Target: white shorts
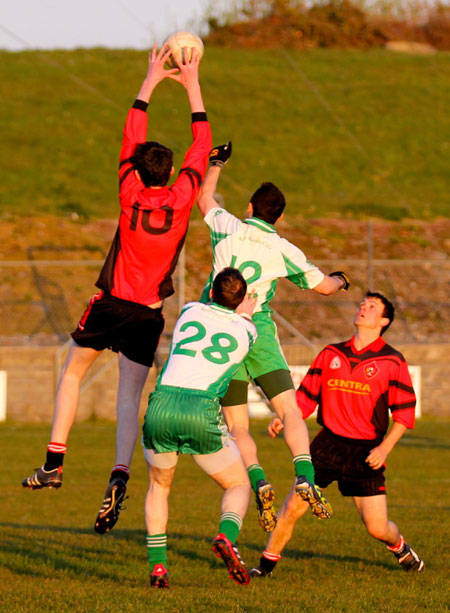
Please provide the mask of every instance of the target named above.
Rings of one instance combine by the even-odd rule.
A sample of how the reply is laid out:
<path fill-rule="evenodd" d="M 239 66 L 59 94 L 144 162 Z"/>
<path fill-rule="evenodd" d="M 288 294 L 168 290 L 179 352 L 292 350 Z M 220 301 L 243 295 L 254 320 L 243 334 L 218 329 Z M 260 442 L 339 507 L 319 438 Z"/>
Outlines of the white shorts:
<path fill-rule="evenodd" d="M 241 456 L 235 443 L 231 438 L 227 437 L 222 448 L 217 452 L 209 454 L 191 454 L 193 459 L 196 463 L 206 474 L 211 475 L 218 473 L 232 464 Z M 177 464 L 179 455 L 176 451 L 170 452 L 158 453 L 151 449 L 144 448 L 144 457 L 150 465 L 157 468 L 168 469 L 173 467 Z"/>

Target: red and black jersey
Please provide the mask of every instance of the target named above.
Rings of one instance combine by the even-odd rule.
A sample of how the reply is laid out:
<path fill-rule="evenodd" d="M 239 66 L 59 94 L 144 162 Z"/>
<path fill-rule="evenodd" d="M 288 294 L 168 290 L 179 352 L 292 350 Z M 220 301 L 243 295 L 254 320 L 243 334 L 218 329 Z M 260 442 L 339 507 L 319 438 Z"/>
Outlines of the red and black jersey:
<path fill-rule="evenodd" d="M 389 423 L 389 408 L 393 419 L 409 428 L 414 428 L 416 399 L 406 361 L 402 354 L 386 343 L 381 337 L 360 351 L 355 348 L 354 339 L 325 347 L 314 360 L 296 393 L 298 404 L 305 418 L 312 414 L 318 404 L 318 423 L 339 436 L 354 439 L 382 439 L 387 431 Z"/>
<path fill-rule="evenodd" d="M 129 112 L 126 120 L 120 157 L 119 176 L 121 212 L 117 231 L 96 285 L 104 291 L 122 299 L 146 305 L 154 304 L 174 293 L 173 284 L 171 278 L 184 242 L 190 214 L 207 168 L 209 152 L 212 146 L 211 131 L 205 112 L 192 113 L 193 143 L 186 154 L 178 177 L 171 187 L 146 188 L 136 175 L 131 161 L 136 144 L 147 140 L 147 103 L 137 99 Z"/>

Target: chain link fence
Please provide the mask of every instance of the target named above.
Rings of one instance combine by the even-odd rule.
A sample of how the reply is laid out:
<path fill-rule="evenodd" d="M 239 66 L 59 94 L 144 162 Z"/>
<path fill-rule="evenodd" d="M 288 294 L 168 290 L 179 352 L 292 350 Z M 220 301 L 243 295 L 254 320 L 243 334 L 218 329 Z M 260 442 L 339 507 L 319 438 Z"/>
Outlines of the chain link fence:
<path fill-rule="evenodd" d="M 353 322 L 356 306 L 368 288 L 380 291 L 392 299 L 396 307 L 396 321 L 386 334 L 386 341 L 402 351 L 410 364 L 422 366 L 422 412 L 440 415 L 449 415 L 450 381 L 447 376 L 450 341 L 450 305 L 448 293 L 450 281 L 450 263 L 449 259 L 423 260 L 381 260 L 368 258 L 356 260 L 325 260 L 315 262 L 324 270 L 346 270 L 351 276 L 351 290 L 326 297 L 311 291 L 301 291 L 286 280 L 281 280 L 272 304 L 281 342 L 290 365 L 307 365 L 325 344 L 349 338 L 354 333 Z M 94 285 L 104 260 L 104 253 L 88 254 L 76 249 L 47 248 L 28 251 L 28 261 L 0 261 L 0 314 L 2 325 L 0 336 L 0 370 L 8 371 L 8 416 L 23 421 L 51 420 L 54 396 L 59 375 L 69 344 L 70 336 L 82 315 L 91 296 L 97 291 Z M 105 351 L 83 381 L 78 419 L 114 417 L 116 362 L 114 354 Z M 169 347 L 172 329 L 182 304 L 199 298 L 198 285 L 185 284 L 185 278 L 198 277 L 198 273 L 185 267 L 183 254 L 174 277 L 176 294 L 165 301 L 164 311 L 166 322 L 155 365 L 161 368 Z M 152 370 L 147 389 L 154 385 L 156 370 Z M 143 409 L 148 393 L 148 389 L 143 396 Z"/>
<path fill-rule="evenodd" d="M 319 345 L 340 340 L 353 334 L 353 318 L 356 306 L 368 288 L 383 292 L 395 303 L 397 320 L 388 332 L 391 343 L 437 343 L 450 342 L 450 260 L 372 260 L 325 260 L 316 262 L 323 270 L 342 269 L 348 271 L 352 279 L 351 291 L 327 297 L 311 292 L 297 290 L 289 281 L 281 280 L 273 303 L 282 341 Z M 56 255 L 67 256 L 67 251 L 55 250 L 52 254 L 47 247 L 45 253 L 53 258 L 0 262 L 0 315 L 2 323 L 1 337 L 3 345 L 26 344 L 46 345 L 61 344 L 68 340 L 83 312 L 89 299 L 97 291 L 94 285 L 104 259 L 78 259 L 76 250 L 71 251 L 72 258 L 57 259 Z M 176 294 L 165 303 L 166 335 L 170 335 L 173 324 L 184 301 L 198 299 L 184 283 L 184 263 L 182 258 L 175 275 Z"/>

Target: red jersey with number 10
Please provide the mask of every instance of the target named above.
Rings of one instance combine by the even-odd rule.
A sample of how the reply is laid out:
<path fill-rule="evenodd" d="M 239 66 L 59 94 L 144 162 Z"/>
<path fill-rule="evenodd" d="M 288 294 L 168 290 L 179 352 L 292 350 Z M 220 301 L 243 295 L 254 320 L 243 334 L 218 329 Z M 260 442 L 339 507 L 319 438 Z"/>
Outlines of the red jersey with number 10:
<path fill-rule="evenodd" d="M 318 423 L 340 436 L 353 439 L 382 439 L 387 431 L 389 423 L 389 408 L 393 419 L 409 428 L 414 428 L 416 399 L 406 361 L 402 354 L 379 338 L 359 352 L 355 347 L 354 339 L 325 347 L 314 360 L 296 393 L 298 404 L 305 418 L 312 414 L 318 404 Z"/>
<path fill-rule="evenodd" d="M 120 156 L 119 178 L 121 212 L 117 231 L 96 285 L 101 289 L 119 298 L 146 305 L 154 304 L 174 293 L 173 284 L 171 278 L 184 242 L 190 214 L 207 167 L 209 152 L 212 146 L 211 131 L 205 112 L 192 113 L 193 143 L 187 152 L 178 177 L 171 187 L 148 188 L 137 178 L 131 160 L 136 144 L 147 140 L 147 103 L 137 99 L 127 116 Z"/>

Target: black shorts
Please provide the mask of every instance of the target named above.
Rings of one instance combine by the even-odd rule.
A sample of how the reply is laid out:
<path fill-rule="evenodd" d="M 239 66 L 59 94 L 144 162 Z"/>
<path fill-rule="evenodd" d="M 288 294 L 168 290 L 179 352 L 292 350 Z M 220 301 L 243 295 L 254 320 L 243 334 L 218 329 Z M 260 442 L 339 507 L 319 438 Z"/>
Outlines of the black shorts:
<path fill-rule="evenodd" d="M 162 313 L 162 308 L 153 309 L 144 305 L 121 299 L 106 293 L 100 292 L 91 299 L 76 329 L 71 336 L 79 346 L 92 348 L 99 351 L 108 348 L 116 352 L 122 352 L 128 359 L 151 368 L 154 356 L 164 325 L 164 319 Z"/>
<path fill-rule="evenodd" d="M 322 488 L 326 488 L 332 481 L 337 481 L 339 490 L 343 496 L 371 496 L 386 494 L 384 471 L 384 467 L 376 470 L 372 469 L 365 461 L 371 450 L 382 441 L 364 441 L 346 438 L 335 435 L 325 428 L 319 432 L 311 443 L 310 450 L 315 472 L 315 483 Z"/>
<path fill-rule="evenodd" d="M 267 398 L 270 400 L 279 394 L 290 389 L 294 389 L 291 375 L 289 371 L 280 369 L 269 372 L 254 379 L 254 381 L 262 390 Z M 243 381 L 236 379 L 232 379 L 230 383 L 227 391 L 221 400 L 221 405 L 226 407 L 238 405 L 247 404 L 248 398 L 248 381 Z"/>

